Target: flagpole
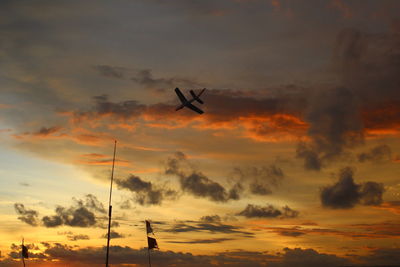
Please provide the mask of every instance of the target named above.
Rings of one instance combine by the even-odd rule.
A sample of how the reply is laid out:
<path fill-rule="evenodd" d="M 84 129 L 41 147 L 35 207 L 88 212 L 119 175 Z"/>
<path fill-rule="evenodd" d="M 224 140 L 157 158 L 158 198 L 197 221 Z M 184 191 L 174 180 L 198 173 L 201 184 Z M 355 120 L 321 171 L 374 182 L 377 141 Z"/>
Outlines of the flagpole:
<path fill-rule="evenodd" d="M 148 231 L 147 221 L 145 219 L 146 229 L 146 239 L 148 240 L 146 240 L 148 244 L 148 255 L 149 267 L 151 267 L 150 251 L 148 235 L 149 234 Z"/>
<path fill-rule="evenodd" d="M 110 235 L 111 224 L 112 208 L 111 202 L 112 192 L 113 180 L 114 174 L 115 158 L 116 152 L 116 148 L 117 140 L 115 140 L 114 147 L 113 160 L 112 164 L 111 181 L 110 187 L 109 202 L 109 211 L 108 218 L 109 216 L 108 225 L 107 243 L 106 258 L 106 267 L 108 267 L 109 257 L 109 253 Z"/>
<path fill-rule="evenodd" d="M 23 265 L 25 267 L 24 255 L 23 254 L 24 239 L 23 237 L 22 242 L 22 244 L 21 249 L 22 247 L 21 253 Z"/>
<path fill-rule="evenodd" d="M 148 246 L 148 257 L 149 263 L 149 267 L 151 267 L 150 253 L 150 250 Z"/>

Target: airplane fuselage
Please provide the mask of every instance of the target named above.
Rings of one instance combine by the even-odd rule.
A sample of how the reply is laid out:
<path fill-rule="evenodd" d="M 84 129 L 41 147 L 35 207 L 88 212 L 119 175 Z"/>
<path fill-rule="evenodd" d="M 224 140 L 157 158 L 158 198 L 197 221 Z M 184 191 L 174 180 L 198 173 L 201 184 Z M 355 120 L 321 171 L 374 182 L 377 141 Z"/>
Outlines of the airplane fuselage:
<path fill-rule="evenodd" d="M 193 98 L 185 102 L 178 106 L 177 105 L 176 111 L 177 111 L 185 107 L 186 106 L 188 105 L 186 104 L 190 104 L 196 100 Z"/>

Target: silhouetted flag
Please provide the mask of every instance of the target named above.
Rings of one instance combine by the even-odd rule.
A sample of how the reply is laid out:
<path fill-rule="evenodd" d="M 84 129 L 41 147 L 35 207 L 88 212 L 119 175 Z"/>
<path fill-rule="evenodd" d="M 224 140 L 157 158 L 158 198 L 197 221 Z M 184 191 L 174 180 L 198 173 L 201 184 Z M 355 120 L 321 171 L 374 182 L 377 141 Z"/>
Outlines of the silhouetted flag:
<path fill-rule="evenodd" d="M 149 221 L 146 220 L 145 223 L 146 221 L 146 226 L 147 234 L 151 233 L 155 234 L 154 233 Z"/>
<path fill-rule="evenodd" d="M 24 258 L 28 258 L 29 257 L 28 252 L 28 248 L 26 246 L 22 245 L 22 257 Z"/>
<path fill-rule="evenodd" d="M 147 237 L 148 239 L 148 249 L 152 249 L 157 248 L 158 250 L 158 245 L 156 240 L 155 238 Z"/>

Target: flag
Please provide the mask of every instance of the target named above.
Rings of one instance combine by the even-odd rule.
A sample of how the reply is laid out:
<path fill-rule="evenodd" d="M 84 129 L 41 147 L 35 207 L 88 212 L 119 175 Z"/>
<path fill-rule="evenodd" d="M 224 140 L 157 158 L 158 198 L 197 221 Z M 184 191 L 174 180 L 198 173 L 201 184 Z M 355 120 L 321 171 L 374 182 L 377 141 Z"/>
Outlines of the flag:
<path fill-rule="evenodd" d="M 151 233 L 155 234 L 154 233 L 149 221 L 146 220 L 145 223 L 146 221 L 146 226 L 147 234 Z"/>
<path fill-rule="evenodd" d="M 156 240 L 155 238 L 147 237 L 148 239 L 148 249 L 152 249 L 157 248 L 158 250 L 158 245 Z"/>
<path fill-rule="evenodd" d="M 28 252 L 28 248 L 26 246 L 22 245 L 22 257 L 24 258 L 28 258 L 29 257 Z"/>

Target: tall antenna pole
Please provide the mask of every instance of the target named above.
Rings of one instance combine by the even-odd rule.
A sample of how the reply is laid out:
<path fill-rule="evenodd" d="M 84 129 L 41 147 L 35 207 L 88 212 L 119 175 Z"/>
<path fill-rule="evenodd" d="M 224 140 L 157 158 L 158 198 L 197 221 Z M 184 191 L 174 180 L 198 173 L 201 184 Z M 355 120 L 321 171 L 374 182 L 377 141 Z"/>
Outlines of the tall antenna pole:
<path fill-rule="evenodd" d="M 108 225 L 107 246 L 106 257 L 106 267 L 109 267 L 109 263 L 108 265 L 109 259 L 109 253 L 110 235 L 111 224 L 112 208 L 111 202 L 112 194 L 112 190 L 113 182 L 114 170 L 115 162 L 116 148 L 117 140 L 115 140 L 114 146 L 114 150 L 112 166 L 111 179 L 110 189 L 109 200 L 109 211 L 108 218 L 109 216 Z"/>

